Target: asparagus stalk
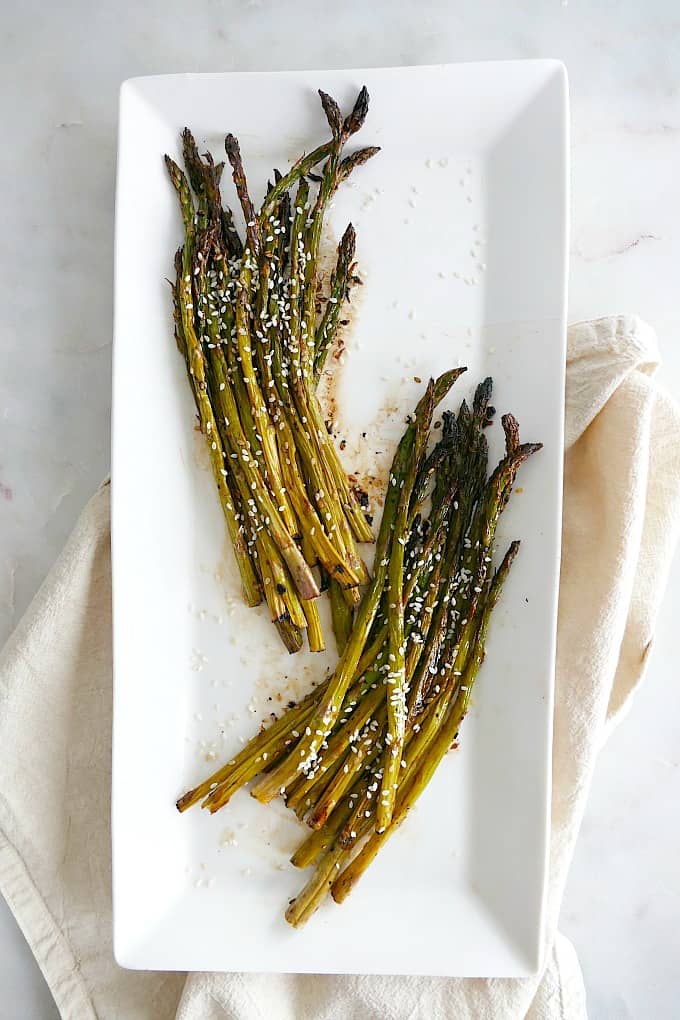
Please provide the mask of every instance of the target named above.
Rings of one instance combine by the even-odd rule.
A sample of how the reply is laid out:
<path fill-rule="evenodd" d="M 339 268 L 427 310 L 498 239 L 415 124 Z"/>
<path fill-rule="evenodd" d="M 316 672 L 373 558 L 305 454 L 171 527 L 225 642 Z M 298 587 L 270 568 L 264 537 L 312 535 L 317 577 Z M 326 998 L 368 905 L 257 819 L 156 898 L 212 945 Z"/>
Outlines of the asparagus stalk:
<path fill-rule="evenodd" d="M 285 916 L 294 925 L 305 923 L 330 890 L 339 901 L 348 893 L 388 837 L 400 825 L 458 732 L 483 655 L 489 619 L 519 544 L 513 543 L 492 579 L 489 572 L 496 526 L 510 494 L 518 468 L 541 444 L 521 444 L 516 420 L 507 414 L 502 420 L 507 452 L 486 482 L 487 454 L 483 431 L 493 414 L 489 406 L 490 380 L 478 387 L 471 409 L 464 401 L 457 418 L 445 414 L 442 438 L 428 458 L 425 447 L 434 405 L 446 392 L 458 373 L 450 373 L 429 386 L 396 452 L 376 550 L 376 569 L 337 671 L 323 686 L 247 746 L 236 759 L 179 802 L 182 809 L 200 799 L 211 811 L 218 810 L 240 786 L 261 773 L 253 792 L 262 801 L 284 792 L 289 807 L 315 829 L 292 858 L 297 867 L 316 862 L 316 870 Z M 397 766 L 392 773 L 390 765 L 394 712 L 383 690 L 384 670 L 394 671 L 395 622 L 403 656 L 397 663 L 403 671 L 402 731 Z M 383 811 L 385 776 L 394 793 L 389 818 Z M 420 517 L 431 486 L 431 505 L 427 519 Z"/>
<path fill-rule="evenodd" d="M 353 860 L 332 883 L 331 892 L 334 900 L 340 904 L 347 897 L 363 873 L 385 843 L 402 823 L 415 802 L 429 783 L 442 759 L 458 736 L 459 728 L 468 708 L 471 692 L 484 656 L 484 649 L 489 620 L 520 544 L 513 541 L 495 575 L 488 594 L 473 652 L 468 661 L 458 693 L 444 722 L 438 729 L 430 746 L 425 752 L 417 769 L 399 791 L 394 816 L 390 825 L 384 830 L 374 832 Z"/>
<path fill-rule="evenodd" d="M 287 921 L 295 927 L 302 926 L 322 902 L 329 888 L 336 902 L 343 901 L 389 837 L 401 824 L 415 801 L 428 783 L 456 735 L 469 703 L 470 692 L 484 656 L 484 646 L 490 615 L 520 543 L 512 543 L 488 590 L 483 614 L 479 623 L 471 621 L 467 627 L 468 637 L 457 658 L 457 665 L 465 663 L 462 682 L 449 687 L 418 732 L 409 744 L 404 782 L 399 791 L 393 821 L 384 829 L 376 827 L 351 864 L 350 857 L 355 847 L 373 828 L 370 806 L 370 788 L 366 785 L 333 842 L 319 838 L 313 843 L 309 840 L 297 859 L 306 864 L 317 858 L 323 845 L 329 846 L 300 896 L 290 904 L 286 914 Z"/>
<path fill-rule="evenodd" d="M 415 426 L 410 425 L 401 440 L 393 461 L 377 544 L 373 578 L 367 589 L 358 611 L 350 638 L 314 716 L 294 751 L 272 774 L 263 777 L 252 790 L 253 796 L 265 803 L 271 800 L 301 771 L 306 771 L 313 767 L 321 745 L 336 723 L 349 685 L 352 679 L 375 618 L 387 578 L 387 570 L 395 539 L 399 538 L 394 529 L 402 482 L 408 475 L 416 434 Z M 433 385 L 431 397 L 434 406 L 442 400 L 464 369 L 457 369 L 443 374 Z"/>
<path fill-rule="evenodd" d="M 306 621 L 307 633 L 310 651 L 315 652 L 320 652 L 325 650 L 325 643 L 318 608 L 315 601 L 308 600 L 303 603 L 302 607 Z"/>
<path fill-rule="evenodd" d="M 325 853 L 305 887 L 289 905 L 285 914 L 286 921 L 294 927 L 300 927 L 305 924 L 320 905 L 327 894 L 333 887 L 339 871 L 349 852 L 341 846 L 335 846 Z"/>
<path fill-rule="evenodd" d="M 184 174 L 169 157 L 165 161 L 178 194 L 185 229 L 184 266 L 179 280 L 201 290 L 187 303 L 198 349 L 203 354 L 206 383 L 204 397 L 198 397 L 206 414 L 205 397 L 212 406 L 214 419 L 224 455 L 218 487 L 222 496 L 229 487 L 234 519 L 228 522 L 249 602 L 260 601 L 263 589 L 273 618 L 289 650 L 300 646 L 300 629 L 306 629 L 313 648 L 324 647 L 317 608 L 300 604 L 318 596 L 317 584 L 295 540 L 300 538 L 311 562 L 318 558 L 346 595 L 350 607 L 359 599 L 354 589 L 368 578 L 354 539 L 373 540 L 323 426 L 323 415 L 307 384 L 307 361 L 313 362 L 316 329 L 317 259 L 324 212 L 330 195 L 349 172 L 377 151 L 365 149 L 342 160 L 342 145 L 363 125 L 368 107 L 368 93 L 362 89 L 350 115 L 344 120 L 332 98 L 321 95 L 334 138 L 299 160 L 285 176 L 276 172 L 259 215 L 251 199 L 238 141 L 231 133 L 225 137 L 225 150 L 246 224 L 245 247 L 238 236 L 230 209 L 222 204 L 219 188 L 225 163 L 215 164 L 209 153 L 202 157 L 188 127 L 182 134 L 183 154 L 196 205 Z M 310 219 L 307 174 L 326 159 L 321 184 Z M 191 357 L 182 325 L 181 288 L 176 286 L 176 338 L 182 353 Z M 290 189 L 298 183 L 302 202 L 293 237 L 289 223 Z M 324 327 L 324 339 L 329 341 L 338 317 L 331 314 Z M 223 413 L 223 388 L 228 386 L 233 415 Z M 292 401 L 287 392 L 291 366 L 295 369 Z M 343 261 L 338 286 L 348 289 Z M 260 536 L 263 525 L 274 542 Z"/>
<path fill-rule="evenodd" d="M 300 821 L 304 821 L 314 803 L 314 797 L 321 795 L 326 788 L 336 777 L 343 767 L 344 761 L 344 753 L 340 755 L 330 764 L 322 764 L 312 780 L 301 776 L 286 791 L 285 797 L 286 805 L 289 809 L 293 810 Z"/>
<path fill-rule="evenodd" d="M 314 363 L 316 359 L 316 335 L 317 267 L 323 217 L 327 206 L 341 179 L 346 177 L 357 161 L 350 167 L 345 160 L 342 175 L 340 158 L 345 141 L 363 125 L 368 109 L 368 93 L 364 86 L 359 94 L 351 114 L 344 121 L 337 103 L 333 98 L 319 89 L 319 94 L 333 137 L 333 146 L 324 169 L 318 193 L 307 234 L 306 245 L 308 253 L 305 270 L 305 278 L 303 339 L 304 343 L 303 364 L 305 375 L 314 374 Z M 364 162 L 380 150 L 374 146 L 370 151 L 365 150 Z"/>
<path fill-rule="evenodd" d="M 264 221 L 271 213 L 283 196 L 296 184 L 313 170 L 315 166 L 329 155 L 334 143 L 332 139 L 316 148 L 310 153 L 301 157 L 291 168 L 289 172 L 281 177 L 267 195 L 260 213 L 260 222 Z"/>
<path fill-rule="evenodd" d="M 339 245 L 336 266 L 331 279 L 330 293 L 320 322 L 316 334 L 313 369 L 315 381 L 318 383 L 324 368 L 328 352 L 335 336 L 340 319 L 340 315 L 343 303 L 349 296 L 350 284 L 359 280 L 352 273 L 356 244 L 356 235 L 351 222 L 343 235 Z"/>
<path fill-rule="evenodd" d="M 357 777 L 367 771 L 377 760 L 383 749 L 383 745 L 381 741 L 382 729 L 380 725 L 384 720 L 377 718 L 373 720 L 376 724 L 375 728 L 369 724 L 354 748 L 354 753 L 348 753 L 342 767 L 316 799 L 308 820 L 310 828 L 319 829 L 325 826 L 345 794 L 349 792 L 355 784 Z"/>
<path fill-rule="evenodd" d="M 418 404 L 415 416 L 413 450 L 409 466 L 401 484 L 395 519 L 394 541 L 390 555 L 387 592 L 389 600 L 388 623 L 389 669 L 387 676 L 387 707 L 388 725 L 380 796 L 377 809 L 377 824 L 380 829 L 389 826 L 400 772 L 406 721 L 406 655 L 404 613 L 404 558 L 408 529 L 409 508 L 414 484 L 426 451 L 434 406 L 434 381 L 430 380 L 425 395 Z"/>
<path fill-rule="evenodd" d="M 294 654 L 302 648 L 303 640 L 301 630 L 287 617 L 273 621 L 285 648 L 290 654 Z"/>
<path fill-rule="evenodd" d="M 266 600 L 286 647 L 296 651 L 306 629 L 311 649 L 323 647 L 312 566 L 317 560 L 327 572 L 340 661 L 331 679 L 257 737 L 229 763 L 177 802 L 180 811 L 199 801 L 212 812 L 219 810 L 239 787 L 262 774 L 252 793 L 264 801 L 283 792 L 290 807 L 316 829 L 292 858 L 299 867 L 317 861 L 316 871 L 285 915 L 294 926 L 305 922 L 331 889 L 342 900 L 388 837 L 398 827 L 458 732 L 481 661 L 489 616 L 517 548 L 514 543 L 491 581 L 489 572 L 497 523 L 509 497 L 518 468 L 539 444 L 520 444 L 515 418 L 503 417 L 507 453 L 487 482 L 485 427 L 491 422 L 490 379 L 478 386 L 471 409 L 464 402 L 457 417 L 445 411 L 443 435 L 428 457 L 426 446 L 433 409 L 457 377 L 453 372 L 430 384 L 396 453 L 377 546 L 375 571 L 352 627 L 352 608 L 367 574 L 355 543 L 373 538 L 328 435 L 315 389 L 352 280 L 355 236 L 350 224 L 340 243 L 329 296 L 319 322 L 317 263 L 324 212 L 337 185 L 378 150 L 367 147 L 342 158 L 343 145 L 365 120 L 369 96 L 363 89 L 350 116 L 344 119 L 332 97 L 319 93 L 333 138 L 297 163 L 285 177 L 276 172 L 259 215 L 254 212 L 237 140 L 229 134 L 225 148 L 246 222 L 245 248 L 218 193 L 224 164 L 200 156 L 191 132 L 183 132 L 184 159 L 197 204 L 180 169 L 167 159 L 184 221 L 185 243 L 176 260 L 177 281 L 173 289 L 176 342 L 186 361 L 201 425 L 210 447 L 211 461 L 247 599 Z M 325 159 L 316 200 L 310 202 L 307 174 Z M 289 189 L 298 184 L 294 213 L 289 210 Z"/>
<path fill-rule="evenodd" d="M 321 854 L 333 845 L 353 813 L 355 801 L 347 797 L 342 802 L 333 812 L 328 822 L 323 826 L 311 832 L 291 857 L 291 863 L 298 868 L 305 868 L 314 863 Z M 362 781 L 367 785 L 368 779 Z"/>
<path fill-rule="evenodd" d="M 342 654 L 351 633 L 353 621 L 353 612 L 344 596 L 342 587 L 331 577 L 329 583 L 329 590 L 332 622 L 338 654 Z M 356 589 L 348 589 L 352 591 Z"/>
<path fill-rule="evenodd" d="M 386 578 L 392 539 L 392 529 L 398 501 L 398 484 L 406 472 L 413 444 L 413 430 L 407 430 L 399 445 L 392 467 L 389 486 L 376 548 L 376 563 L 372 581 L 359 608 L 353 631 L 321 701 L 295 750 L 272 775 L 266 776 L 253 788 L 252 794 L 263 803 L 268 802 L 300 772 L 310 769 L 317 757 L 321 744 L 336 722 L 350 682 L 354 674 L 377 611 Z"/>
<path fill-rule="evenodd" d="M 168 157 L 167 162 L 172 181 L 178 193 L 187 231 L 186 243 L 175 261 L 179 270 L 175 288 L 175 320 L 178 345 L 183 350 L 194 395 L 200 424 L 208 446 L 212 470 L 229 535 L 235 554 L 245 600 L 251 607 L 261 603 L 261 593 L 257 576 L 241 525 L 237 519 L 234 499 L 224 471 L 224 455 L 219 438 L 216 422 L 207 392 L 205 363 L 202 350 L 194 329 L 192 311 L 193 305 L 191 283 L 194 208 L 187 180 L 179 167 Z"/>
<path fill-rule="evenodd" d="M 234 395 L 229 377 L 219 372 L 219 363 L 216 359 L 217 383 L 216 395 L 220 403 L 222 423 L 233 449 L 233 454 L 239 469 L 244 475 L 250 494 L 248 501 L 253 513 L 259 512 L 290 571 L 301 599 L 318 598 L 319 591 L 317 583 L 301 552 L 285 525 L 283 518 L 251 456 L 251 450 L 241 424 L 238 405 Z"/>
<path fill-rule="evenodd" d="M 282 639 L 289 652 L 298 650 L 301 643 L 300 629 L 308 625 L 285 564 L 267 530 L 257 526 L 257 516 L 252 506 L 252 494 L 253 484 L 265 487 L 262 479 L 253 483 L 260 468 L 260 463 L 239 422 L 239 409 L 231 391 L 231 378 L 221 345 L 220 331 L 209 295 L 205 269 L 211 239 L 207 234 L 207 245 L 201 253 L 204 258 L 196 259 L 192 277 L 194 288 L 194 300 L 205 309 L 205 322 L 204 351 L 208 368 L 209 391 L 213 408 L 220 412 L 216 416 L 218 429 L 225 454 L 235 459 L 231 466 L 241 498 L 241 515 L 255 520 L 251 545 L 257 548 L 260 579 L 273 621 L 279 627 Z M 247 478 L 239 463 L 241 458 L 252 467 L 252 474 Z M 280 627 L 286 620 L 287 613 L 290 626 Z"/>
<path fill-rule="evenodd" d="M 475 594 L 454 658 L 453 678 L 463 673 L 463 681 L 444 688 L 455 692 L 455 699 L 448 718 L 450 727 L 454 727 L 453 735 L 448 731 L 443 739 L 440 730 L 440 720 L 448 710 L 452 695 L 448 694 L 441 698 L 427 728 L 417 727 L 420 731 L 415 744 L 415 754 L 407 752 L 405 778 L 409 779 L 415 765 L 433 740 L 435 748 L 424 761 L 412 783 L 404 787 L 411 798 L 417 795 L 428 780 L 451 739 L 455 739 L 469 700 L 472 683 L 482 661 L 485 636 L 489 618 L 519 544 L 513 542 L 489 588 L 481 622 L 478 626 L 474 615 L 477 599 Z M 344 827 L 344 834 L 338 835 L 339 843 L 320 867 L 320 875 L 310 880 L 306 888 L 302 908 L 298 911 L 293 903 L 286 915 L 293 925 L 303 923 L 322 899 L 326 886 L 318 881 L 325 875 L 327 860 L 346 861 L 346 855 L 338 857 L 340 846 L 347 846 L 348 838 L 361 839 L 372 825 L 368 818 L 371 814 L 365 792 Z M 493 475 L 490 487 L 495 493 L 497 506 L 502 508 L 509 492 L 511 472 L 516 471 L 514 457 L 526 457 L 537 448 L 537 444 L 526 444 L 522 449 L 512 420 L 505 423 L 507 441 L 507 456 Z M 333 887 L 334 893 L 340 900 L 382 845 L 381 832 L 391 832 L 403 818 L 410 802 L 401 792 L 396 818 L 392 828 L 378 828 L 353 864 L 346 869 L 346 878 L 337 880 Z M 332 842 L 318 837 L 314 857 L 320 847 L 333 846 Z M 486 558 L 482 556 L 480 566 L 480 576 L 484 572 Z M 492 517 L 487 504 L 483 508 L 486 517 Z M 299 858 L 305 864 L 309 859 L 302 853 Z"/>
<path fill-rule="evenodd" d="M 203 805 L 215 810 L 224 805 L 235 791 L 263 771 L 265 767 L 271 767 L 289 752 L 309 722 L 315 703 L 319 701 L 328 685 L 326 681 L 313 690 L 298 704 L 284 714 L 267 729 L 256 735 L 232 760 L 178 800 L 177 804 L 178 810 L 183 811 L 207 797 Z M 357 666 L 357 677 L 363 677 L 372 665 L 379 651 L 374 642 L 365 651 Z M 351 705 L 363 696 L 370 684 L 360 681 L 348 692 L 348 701 Z"/>
<path fill-rule="evenodd" d="M 259 254 L 261 246 L 261 227 L 249 194 L 245 173 L 241 157 L 239 144 L 234 135 L 230 133 L 225 138 L 224 146 L 227 157 L 232 168 L 234 182 L 246 223 L 246 262 L 248 253 L 248 246 L 255 256 Z"/>
<path fill-rule="evenodd" d="M 235 312 L 236 338 L 243 378 L 266 462 L 270 481 L 281 508 L 279 512 L 289 533 L 296 534 L 296 520 L 288 501 L 282 481 L 275 430 L 272 424 L 256 373 L 252 353 L 253 340 L 250 330 L 250 310 L 249 303 L 253 281 L 253 263 L 248 245 L 252 245 L 253 251 L 257 256 L 262 243 L 253 205 L 249 196 L 238 141 L 230 134 L 225 140 L 225 147 L 233 172 L 233 177 L 246 218 L 247 228 L 247 244 L 242 261 Z"/>

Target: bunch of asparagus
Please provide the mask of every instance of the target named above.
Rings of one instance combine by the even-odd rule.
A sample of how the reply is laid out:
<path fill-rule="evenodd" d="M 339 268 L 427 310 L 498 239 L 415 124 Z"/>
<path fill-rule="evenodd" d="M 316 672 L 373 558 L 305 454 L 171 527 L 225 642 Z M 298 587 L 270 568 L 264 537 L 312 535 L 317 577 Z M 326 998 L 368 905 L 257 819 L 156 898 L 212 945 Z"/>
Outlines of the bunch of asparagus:
<path fill-rule="evenodd" d="M 211 813 L 223 808 L 237 789 L 259 776 L 251 794 L 264 804 L 279 795 L 313 830 L 291 859 L 300 868 L 314 864 L 316 869 L 285 915 L 293 926 L 304 924 L 329 891 L 337 902 L 342 901 L 417 799 L 458 734 L 484 654 L 488 622 L 520 543 L 513 541 L 494 573 L 492 566 L 496 525 L 507 503 L 520 465 L 542 445 L 520 443 L 517 421 L 509 414 L 502 417 L 506 454 L 487 478 L 488 451 L 485 431 L 495 412 L 490 403 L 492 384 L 488 377 L 477 387 L 471 408 L 464 400 L 457 414 L 444 410 L 439 433 L 431 429 L 434 410 L 464 369 L 457 369 L 430 381 L 398 446 L 391 469 L 372 577 L 333 676 L 250 741 L 236 757 L 177 802 L 180 812 L 200 801 Z M 440 436 L 429 453 L 428 443 L 431 433 Z"/>
<path fill-rule="evenodd" d="M 323 587 L 312 569 L 317 563 L 331 589 L 334 621 L 341 633 L 360 599 L 359 588 L 369 577 L 356 543 L 373 541 L 372 531 L 328 434 L 315 388 L 340 321 L 340 309 L 354 281 L 355 233 L 350 223 L 342 238 L 327 296 L 320 291 L 318 262 L 324 215 L 333 194 L 350 173 L 379 150 L 370 146 L 343 157 L 344 144 L 361 128 L 368 110 L 368 93 L 364 87 L 346 119 L 330 95 L 319 93 L 333 137 L 297 161 L 285 176 L 277 172 L 258 213 L 250 197 L 238 142 L 227 134 L 225 148 L 246 225 L 244 242 L 238 234 L 230 208 L 223 206 L 219 187 L 225 163 L 215 164 L 209 153 L 201 157 L 189 128 L 182 135 L 186 175 L 167 154 L 165 161 L 180 204 L 186 240 L 175 256 L 176 279 L 173 288 L 176 344 L 186 360 L 202 432 L 207 440 L 212 468 L 247 603 L 256 607 L 264 598 L 287 650 L 298 651 L 306 629 L 310 650 L 323 651 L 324 641 L 315 600 Z M 311 172 L 323 162 L 319 176 Z"/>

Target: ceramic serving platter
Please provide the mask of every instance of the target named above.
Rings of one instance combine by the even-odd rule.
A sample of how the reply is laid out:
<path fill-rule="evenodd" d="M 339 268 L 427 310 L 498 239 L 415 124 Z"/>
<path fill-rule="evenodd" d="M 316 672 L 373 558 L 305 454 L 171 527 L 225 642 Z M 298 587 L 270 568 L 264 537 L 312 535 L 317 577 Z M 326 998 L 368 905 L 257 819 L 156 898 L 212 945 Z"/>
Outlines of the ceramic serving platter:
<path fill-rule="evenodd" d="M 537 971 L 541 955 L 550 799 L 552 702 L 561 512 L 568 206 L 568 125 L 566 72 L 553 60 L 390 69 L 163 76 L 133 79 L 122 85 L 116 217 L 112 545 L 114 588 L 113 856 L 115 953 L 124 967 L 156 969 L 520 976 Z M 524 440 L 542 440 L 545 449 L 525 466 L 499 531 L 499 547 L 518 537 L 523 543 L 492 624 L 487 653 L 458 750 L 449 754 L 419 804 L 341 908 L 330 902 L 299 932 L 287 927 L 282 912 L 306 879 L 286 862 L 305 833 L 281 803 L 261 807 L 243 790 L 215 817 L 196 809 L 179 815 L 176 797 L 227 759 L 271 713 L 306 690 L 334 664 L 335 653 L 286 655 L 263 609 L 249 610 L 243 603 L 183 364 L 174 344 L 168 283 L 182 228 L 162 155 L 180 156 L 179 133 L 186 124 L 219 160 L 228 130 L 238 135 L 254 196 L 261 199 L 268 176 L 328 135 L 315 89 L 324 88 L 346 108 L 365 83 L 372 102 L 359 142 L 383 148 L 340 192 L 328 217 L 329 248 L 352 220 L 363 287 L 357 289 L 327 395 L 345 466 L 367 484 L 376 510 L 396 438 L 428 377 L 454 365 L 469 366 L 447 400 L 454 407 L 484 374 L 494 377 L 494 405 L 518 416 Z M 490 430 L 493 454 L 501 449 L 498 426 Z M 235 204 L 230 180 L 223 189 Z"/>

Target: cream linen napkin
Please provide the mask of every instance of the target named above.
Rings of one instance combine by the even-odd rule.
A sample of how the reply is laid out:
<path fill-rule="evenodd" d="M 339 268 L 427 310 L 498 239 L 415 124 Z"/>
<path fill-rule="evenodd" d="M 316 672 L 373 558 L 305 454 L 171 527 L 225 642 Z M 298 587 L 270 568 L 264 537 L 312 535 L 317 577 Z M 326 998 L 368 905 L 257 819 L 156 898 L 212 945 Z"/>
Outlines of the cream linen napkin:
<path fill-rule="evenodd" d="M 680 523 L 680 411 L 650 380 L 659 357 L 653 330 L 635 318 L 617 317 L 571 327 L 568 350 L 565 495 L 555 711 L 548 943 L 544 973 L 524 980 L 463 980 L 369 977 L 139 973 L 119 969 L 112 958 L 109 811 L 111 704 L 111 637 L 108 485 L 91 500 L 66 548 L 0 658 L 0 887 L 32 947 L 64 1019 L 170 1020 L 401 1020 L 542 1018 L 577 1018 L 586 1016 L 583 983 L 573 947 L 555 931 L 560 904 L 598 748 L 643 675 L 656 615 Z"/>

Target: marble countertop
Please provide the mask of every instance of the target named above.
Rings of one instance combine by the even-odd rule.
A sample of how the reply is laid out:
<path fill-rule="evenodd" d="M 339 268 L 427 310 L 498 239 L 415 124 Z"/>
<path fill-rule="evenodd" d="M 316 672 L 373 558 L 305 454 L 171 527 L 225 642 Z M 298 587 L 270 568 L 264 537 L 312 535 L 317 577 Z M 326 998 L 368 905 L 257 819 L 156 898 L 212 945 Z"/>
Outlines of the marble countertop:
<path fill-rule="evenodd" d="M 309 0 L 198 0 L 190 5 L 176 0 L 56 5 L 30 0 L 4 9 L 1 31 L 0 92 L 5 98 L 3 165 L 4 242 L 0 255 L 4 300 L 2 323 L 3 371 L 0 378 L 0 644 L 10 633 L 67 537 L 82 506 L 109 469 L 109 439 L 113 208 L 118 86 L 128 76 L 165 72 L 391 65 L 555 56 L 569 69 L 572 110 L 572 225 L 569 308 L 572 321 L 622 311 L 639 313 L 657 328 L 664 362 L 660 377 L 676 396 L 680 394 L 680 304 L 676 295 L 680 263 L 680 18 L 675 0 L 570 0 L 492 0 L 484 4 L 397 0 L 370 5 L 354 0 L 328 7 Z M 630 717 L 611 738 L 599 762 L 562 913 L 562 930 L 573 940 L 583 965 L 592 1020 L 677 1016 L 680 813 L 680 765 L 677 748 L 680 702 L 674 642 L 680 605 L 680 566 L 675 562 L 647 680 Z M 0 1020 L 57 1016 L 45 984 L 5 905 L 0 901 Z M 311 41 L 296 32 L 305 17 L 317 27 Z"/>

